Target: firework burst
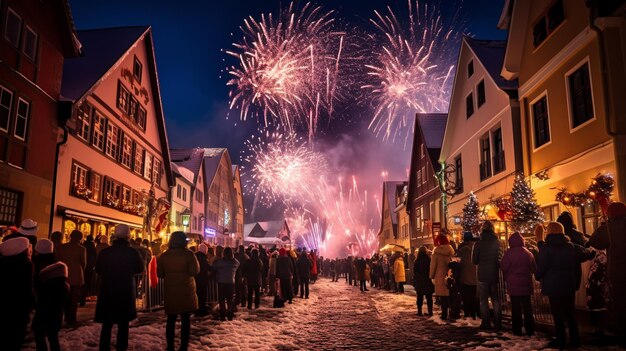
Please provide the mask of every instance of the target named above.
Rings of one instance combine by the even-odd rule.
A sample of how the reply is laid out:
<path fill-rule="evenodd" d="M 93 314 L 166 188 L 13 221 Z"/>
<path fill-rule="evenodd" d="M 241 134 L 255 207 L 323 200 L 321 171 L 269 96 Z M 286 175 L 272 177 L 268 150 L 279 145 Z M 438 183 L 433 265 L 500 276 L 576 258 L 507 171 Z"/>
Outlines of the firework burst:
<path fill-rule="evenodd" d="M 333 29 L 335 21 L 333 11 L 326 11 L 321 7 L 308 3 L 299 9 L 292 2 L 288 8 L 281 11 L 278 15 L 264 13 L 258 20 L 251 17 L 244 20 L 244 24 L 240 27 L 243 34 L 241 41 L 233 44 L 233 48 L 225 53 L 237 58 L 238 64 L 227 69 L 231 77 L 227 83 L 231 88 L 230 95 L 230 108 L 239 108 L 240 118 L 244 120 L 250 115 L 257 113 L 263 117 L 267 127 L 270 119 L 278 121 L 285 131 L 293 131 L 296 126 L 302 126 L 308 129 L 310 141 L 317 127 L 319 117 L 324 113 L 331 117 L 338 89 L 337 87 L 345 33 Z"/>
<path fill-rule="evenodd" d="M 415 112 L 438 112 L 447 111 L 454 67 L 455 51 L 462 36 L 463 28 L 455 27 L 455 23 L 459 23 L 458 13 L 445 20 L 436 6 L 416 0 L 407 0 L 408 8 L 408 18 L 397 16 L 391 8 L 387 7 L 386 13 L 375 12 L 375 16 L 370 21 L 378 32 L 372 37 L 382 45 L 374 49 L 374 62 L 366 65 L 371 81 L 361 87 L 370 93 L 374 106 L 374 114 L 369 126 L 377 135 L 382 135 L 384 139 L 393 139 L 406 131 L 406 135 L 410 134 L 414 120 Z"/>

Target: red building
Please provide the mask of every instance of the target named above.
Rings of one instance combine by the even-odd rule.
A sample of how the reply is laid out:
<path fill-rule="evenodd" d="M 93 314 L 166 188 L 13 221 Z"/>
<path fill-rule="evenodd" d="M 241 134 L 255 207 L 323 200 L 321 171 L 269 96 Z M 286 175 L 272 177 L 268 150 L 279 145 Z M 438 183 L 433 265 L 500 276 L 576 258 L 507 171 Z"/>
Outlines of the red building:
<path fill-rule="evenodd" d="M 59 138 L 58 101 L 59 101 L 64 59 L 79 56 L 80 49 L 67 1 L 8 0 L 0 2 L 0 225 L 19 224 L 23 218 L 31 218 L 39 223 L 39 235 L 48 236 L 51 207 L 56 145 Z"/>

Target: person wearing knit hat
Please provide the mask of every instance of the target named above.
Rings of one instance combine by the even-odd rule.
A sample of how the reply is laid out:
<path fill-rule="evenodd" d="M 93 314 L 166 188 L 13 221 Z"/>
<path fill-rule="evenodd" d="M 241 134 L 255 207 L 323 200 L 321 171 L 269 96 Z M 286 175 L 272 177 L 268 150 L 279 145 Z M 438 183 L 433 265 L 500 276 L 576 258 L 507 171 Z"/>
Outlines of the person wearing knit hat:
<path fill-rule="evenodd" d="M 94 320 L 97 323 L 102 323 L 99 345 L 99 350 L 109 350 L 113 325 L 117 324 L 117 332 L 116 347 L 120 350 L 128 349 L 129 322 L 137 318 L 136 307 L 136 275 L 143 273 L 145 269 L 145 264 L 138 250 L 130 246 L 130 242 L 126 238 L 128 237 L 125 225 L 118 225 L 115 230 L 115 235 L 111 246 L 102 248 L 97 254 L 95 269 L 100 282 Z"/>
<path fill-rule="evenodd" d="M 47 343 L 49 342 L 51 350 L 60 350 L 58 334 L 62 326 L 63 314 L 63 305 L 69 293 L 69 286 L 67 282 L 68 268 L 63 262 L 57 262 L 49 265 L 42 269 L 40 273 L 35 277 L 35 289 L 37 296 L 36 310 L 31 327 L 34 333 L 36 344 L 38 350 L 47 350 Z"/>
<path fill-rule="evenodd" d="M 494 231 L 494 227 L 492 221 L 485 221 L 482 226 L 480 240 L 473 246 L 472 259 L 472 263 L 477 265 L 477 272 L 478 292 L 480 304 L 481 323 L 480 329 L 492 329 L 489 304 L 490 299 L 493 306 L 493 327 L 496 329 L 501 329 L 501 323 L 502 311 L 499 290 L 499 283 L 500 261 L 503 255 L 503 250 L 499 240 Z"/>
<path fill-rule="evenodd" d="M 0 291 L 0 339 L 3 350 L 20 350 L 25 338 L 30 317 L 30 311 L 34 308 L 35 298 L 33 287 L 33 265 L 30 258 L 31 245 L 28 239 L 24 237 L 16 237 L 0 243 L 0 281 L 3 287 Z"/>
<path fill-rule="evenodd" d="M 115 227 L 113 238 L 114 240 L 121 239 L 126 240 L 130 240 L 130 229 L 128 225 L 122 224 L 120 224 Z"/>
<path fill-rule="evenodd" d="M 450 244 L 446 236 L 442 234 L 438 236 L 439 246 L 435 247 L 432 255 L 430 261 L 429 277 L 434 280 L 434 295 L 439 298 L 441 305 L 441 319 L 445 321 L 448 317 L 448 309 L 450 292 L 446 283 L 446 278 L 448 274 L 448 265 L 454 255 L 454 250 Z"/>
<path fill-rule="evenodd" d="M 47 239 L 39 239 L 35 246 L 35 252 L 38 254 L 48 254 L 53 253 L 54 249 L 54 245 L 52 241 Z"/>
<path fill-rule="evenodd" d="M 607 211 L 608 221 L 604 222 L 594 231 L 587 244 L 589 246 L 599 250 L 606 250 L 607 256 L 607 277 L 609 285 L 609 301 L 610 329 L 617 335 L 626 336 L 626 300 L 626 279 L 624 279 L 624 267 L 626 267 L 626 204 L 619 202 L 613 202 L 608 206 Z"/>
<path fill-rule="evenodd" d="M 26 219 L 22 221 L 22 222 L 19 228 L 11 234 L 8 235 L 3 238 L 3 241 L 7 241 L 7 240 L 19 237 L 23 237 L 27 238 L 32 246 L 34 247 L 37 241 L 37 235 L 38 226 L 37 222 L 31 219 Z"/>
<path fill-rule="evenodd" d="M 87 262 L 87 256 L 86 249 L 80 243 L 83 237 L 83 233 L 78 230 L 73 230 L 70 234 L 70 241 L 62 245 L 57 251 L 57 258 L 68 266 L 68 282 L 70 285 L 70 297 L 68 300 L 64 317 L 66 321 L 70 326 L 76 324 L 77 309 L 81 294 L 82 288 L 84 284 L 84 272 Z"/>
<path fill-rule="evenodd" d="M 479 309 L 477 295 L 477 270 L 476 265 L 473 264 L 471 260 L 473 248 L 477 240 L 471 231 L 467 231 L 463 233 L 463 242 L 458 246 L 457 255 L 460 259 L 461 273 L 460 277 L 461 283 L 460 289 L 463 302 L 464 317 L 476 319 L 477 314 Z"/>
<path fill-rule="evenodd" d="M 202 242 L 198 247 L 195 253 L 196 258 L 199 264 L 199 273 L 195 277 L 196 293 L 198 300 L 198 310 L 194 312 L 196 316 L 205 316 L 209 314 L 207 305 L 208 299 L 208 286 L 209 272 L 211 268 L 207 254 L 208 252 L 208 246 Z"/>
<path fill-rule="evenodd" d="M 39 272 L 46 267 L 57 262 L 58 261 L 54 253 L 54 244 L 51 240 L 45 239 L 39 239 L 35 247 L 35 253 L 32 258 L 32 260 L 34 267 L 34 281 L 36 291 L 38 288 L 37 284 L 38 280 Z"/>
<path fill-rule="evenodd" d="M 295 273 L 294 270 L 294 266 L 291 261 L 291 258 L 287 256 L 287 252 L 284 248 L 280 248 L 279 252 L 279 256 L 276 260 L 276 276 L 279 280 L 281 293 L 282 293 L 282 298 L 292 304 L 293 297 L 293 293 L 292 280 Z"/>
<path fill-rule="evenodd" d="M 555 339 L 548 344 L 548 348 L 556 348 L 563 349 L 567 345 L 566 341 L 565 324 L 567 324 L 569 330 L 570 346 L 575 347 L 580 346 L 580 340 L 575 313 L 575 293 L 578 288 L 577 269 L 581 263 L 592 258 L 594 253 L 578 245 L 572 243 L 566 235 L 563 225 L 557 222 L 549 222 L 546 227 L 546 238 L 545 243 L 538 243 L 539 251 L 537 257 L 537 270 L 535 274 L 536 279 L 540 281 L 542 294 L 548 296 L 551 312 L 553 316 L 555 329 Z"/>

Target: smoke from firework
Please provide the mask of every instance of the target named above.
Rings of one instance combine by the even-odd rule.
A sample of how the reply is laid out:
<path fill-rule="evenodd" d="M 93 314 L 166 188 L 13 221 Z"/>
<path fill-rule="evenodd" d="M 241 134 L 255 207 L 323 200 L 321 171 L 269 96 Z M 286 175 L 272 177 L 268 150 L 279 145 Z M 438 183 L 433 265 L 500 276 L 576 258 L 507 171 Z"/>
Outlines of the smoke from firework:
<path fill-rule="evenodd" d="M 384 139 L 394 139 L 401 134 L 410 135 L 416 112 L 447 112 L 454 67 L 454 57 L 464 29 L 454 26 L 458 21 L 458 12 L 451 18 L 443 18 L 438 8 L 431 3 L 415 0 L 407 0 L 406 16 L 399 16 L 389 6 L 384 14 L 375 10 L 375 16 L 370 21 L 376 30 L 373 41 L 381 44 L 372 48 L 374 52 L 374 62 L 366 65 L 371 81 L 361 87 L 370 93 L 373 100 L 375 110 L 369 126 L 377 135 L 382 135 Z"/>

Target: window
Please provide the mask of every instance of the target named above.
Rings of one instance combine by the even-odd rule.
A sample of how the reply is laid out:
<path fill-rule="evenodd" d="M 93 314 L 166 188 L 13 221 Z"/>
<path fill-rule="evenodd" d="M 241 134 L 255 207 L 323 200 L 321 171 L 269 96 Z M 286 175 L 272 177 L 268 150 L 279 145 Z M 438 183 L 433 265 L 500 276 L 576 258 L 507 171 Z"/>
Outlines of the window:
<path fill-rule="evenodd" d="M 473 99 L 473 95 L 471 92 L 466 98 L 466 117 L 469 118 L 474 112 Z"/>
<path fill-rule="evenodd" d="M 133 65 L 133 75 L 138 82 L 139 83 L 141 83 L 142 73 L 142 65 L 138 58 L 135 55 Z"/>
<path fill-rule="evenodd" d="M 558 204 L 553 204 L 555 205 L 550 205 L 542 208 L 542 213 L 543 211 L 545 221 L 555 221 L 557 220 L 560 213 L 559 206 Z"/>
<path fill-rule="evenodd" d="M 13 10 L 9 8 L 8 10 L 6 23 L 5 30 L 5 37 L 13 46 L 18 47 L 19 45 L 19 41 L 21 34 L 22 21 L 21 17 L 16 14 Z"/>
<path fill-rule="evenodd" d="M 145 131 L 146 127 L 146 111 L 143 107 L 138 104 L 138 107 L 136 113 L 136 122 L 139 127 L 143 130 Z"/>
<path fill-rule="evenodd" d="M 416 221 L 415 219 L 416 229 L 417 231 L 421 231 L 422 230 L 423 206 L 419 206 L 417 209 L 416 214 Z"/>
<path fill-rule="evenodd" d="M 533 116 L 533 120 L 532 118 L 534 130 L 534 148 L 538 148 L 543 145 L 544 145 L 550 141 L 549 118 L 548 114 L 547 99 L 546 95 L 545 95 L 531 105 L 531 109 Z"/>
<path fill-rule="evenodd" d="M 537 22 L 533 28 L 533 43 L 535 47 L 538 47 L 565 19 L 563 5 L 563 0 L 557 0 L 548 11 L 546 15 L 542 16 Z"/>
<path fill-rule="evenodd" d="M 484 135 L 480 140 L 481 155 L 480 160 L 481 160 L 480 167 L 480 177 L 481 181 L 491 176 L 492 175 L 491 170 L 491 154 L 490 141 L 489 134 Z"/>
<path fill-rule="evenodd" d="M 121 82 L 118 82 L 118 90 L 117 103 L 117 107 L 125 113 L 128 113 L 129 97 L 130 95 L 128 90 L 123 86 Z"/>
<path fill-rule="evenodd" d="M 422 174 L 422 184 L 426 183 L 427 181 L 427 173 L 425 165 L 424 167 L 423 165 L 421 170 Z"/>
<path fill-rule="evenodd" d="M 76 191 L 78 186 L 79 187 L 84 186 L 85 188 L 88 184 L 88 170 L 84 167 L 75 163 L 73 163 L 72 172 L 72 187 L 73 191 Z"/>
<path fill-rule="evenodd" d="M 90 116 L 91 112 L 91 108 L 89 105 L 85 104 L 78 109 L 77 116 L 77 127 L 76 132 L 78 137 L 88 142 L 89 142 L 90 133 L 91 125 L 91 118 Z"/>
<path fill-rule="evenodd" d="M 499 127 L 492 132 L 493 154 L 494 152 L 493 159 L 493 173 L 496 174 L 504 170 L 505 168 L 505 162 L 503 146 L 502 135 L 502 131 L 501 127 Z"/>
<path fill-rule="evenodd" d="M 420 147 L 420 158 L 422 158 L 422 160 L 425 156 L 424 148 L 424 144 L 421 144 Z"/>
<path fill-rule="evenodd" d="M 127 135 L 123 135 L 123 139 L 122 137 L 123 142 L 121 156 L 121 163 L 125 166 L 130 169 L 132 166 L 132 148 L 133 142 L 131 138 Z"/>
<path fill-rule="evenodd" d="M 112 158 L 117 160 L 118 155 L 119 139 L 119 128 L 112 123 L 108 123 L 107 127 L 106 140 L 107 140 L 105 153 Z"/>
<path fill-rule="evenodd" d="M 185 201 L 186 201 L 187 197 L 187 190 L 188 189 L 184 188 L 182 190 L 182 200 Z"/>
<path fill-rule="evenodd" d="M 418 170 L 417 173 L 417 186 L 420 186 L 422 183 L 422 175 L 421 170 Z"/>
<path fill-rule="evenodd" d="M 91 191 L 90 200 L 97 202 L 101 201 L 100 200 L 101 182 L 101 175 L 98 174 L 92 171 L 90 173 L 90 187 Z"/>
<path fill-rule="evenodd" d="M 468 78 L 469 78 L 473 75 L 474 71 L 473 60 L 470 60 L 469 64 L 468 62 L 467 70 Z"/>
<path fill-rule="evenodd" d="M 182 193 L 182 188 L 180 184 L 177 184 L 176 194 L 177 198 L 181 199 Z"/>
<path fill-rule="evenodd" d="M 462 193 L 463 191 L 463 180 L 462 163 L 462 159 L 461 155 L 458 155 L 455 159 L 455 185 L 457 193 Z"/>
<path fill-rule="evenodd" d="M 29 115 L 29 110 L 30 104 L 19 97 L 18 101 L 16 121 L 15 125 L 14 134 L 16 138 L 25 141 L 26 139 Z"/>
<path fill-rule="evenodd" d="M 22 193 L 3 188 L 0 188 L 0 224 L 7 225 L 14 225 L 20 221 L 18 221 L 21 207 L 22 197 Z"/>
<path fill-rule="evenodd" d="M 32 61 L 36 61 L 37 55 L 38 40 L 38 36 L 30 27 L 26 26 L 26 29 L 24 37 L 24 42 L 23 51 L 26 57 L 30 58 Z"/>
<path fill-rule="evenodd" d="M 155 156 L 153 163 L 153 174 L 152 179 L 154 183 L 158 186 L 160 186 L 161 176 L 161 161 L 157 159 Z M 186 198 L 185 193 L 186 195 L 186 189 L 183 189 L 183 194 Z M 183 200 L 187 200 L 184 197 Z"/>
<path fill-rule="evenodd" d="M 477 107 L 480 108 L 485 102 L 486 101 L 485 88 L 484 80 L 481 80 L 477 87 Z"/>
<path fill-rule="evenodd" d="M 571 125 L 573 129 L 594 118 L 594 114 L 588 61 L 567 77 L 571 119 Z"/>
<path fill-rule="evenodd" d="M 122 202 L 125 206 L 126 205 L 132 204 L 132 191 L 129 187 L 125 186 L 122 186 L 122 198 L 121 196 Z"/>
<path fill-rule="evenodd" d="M 105 150 L 104 149 L 104 133 L 106 126 L 106 120 L 98 111 L 94 109 L 93 116 L 93 134 L 91 143 L 94 147 L 101 151 Z"/>
<path fill-rule="evenodd" d="M 152 170 L 153 156 L 147 152 L 145 154 L 144 173 L 144 178 L 149 179 L 151 180 L 152 174 Z"/>
<path fill-rule="evenodd" d="M 196 190 L 195 197 L 197 202 L 198 202 L 202 203 L 203 201 L 203 192 L 199 190 Z"/>
<path fill-rule="evenodd" d="M 110 207 L 119 207 L 120 192 L 121 188 L 120 184 L 110 178 L 105 177 L 104 186 L 104 195 L 103 204 Z"/>
<path fill-rule="evenodd" d="M 128 114 L 129 118 L 133 121 L 136 122 L 136 116 L 137 112 L 138 104 L 137 100 L 132 96 L 129 99 L 129 103 Z"/>
<path fill-rule="evenodd" d="M 133 171 L 138 174 L 143 175 L 144 167 L 144 150 L 139 144 L 135 143 L 134 164 Z"/>
<path fill-rule="evenodd" d="M 8 133 L 9 127 L 9 120 L 12 102 L 13 93 L 0 85 L 0 130 Z"/>

